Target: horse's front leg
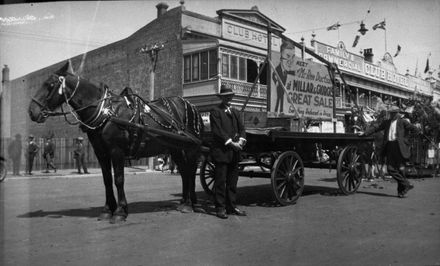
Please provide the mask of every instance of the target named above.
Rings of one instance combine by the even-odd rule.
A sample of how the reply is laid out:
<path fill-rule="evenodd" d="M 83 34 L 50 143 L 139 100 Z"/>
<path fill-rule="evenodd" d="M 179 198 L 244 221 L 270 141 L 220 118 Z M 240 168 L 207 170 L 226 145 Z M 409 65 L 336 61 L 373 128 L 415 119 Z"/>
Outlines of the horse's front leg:
<path fill-rule="evenodd" d="M 125 155 L 123 150 L 119 148 L 114 148 L 111 153 L 112 155 L 112 161 L 114 173 L 114 179 L 117 190 L 118 199 L 117 206 L 116 210 L 113 215 L 113 221 L 118 222 L 125 221 L 128 215 L 128 206 L 125 194 L 124 187 L 124 165 Z"/>
<path fill-rule="evenodd" d="M 98 157 L 100 163 L 103 176 L 103 178 L 105 189 L 105 193 L 106 199 L 105 204 L 98 219 L 99 220 L 110 220 L 112 217 L 117 208 L 117 204 L 114 195 L 112 178 L 111 167 L 111 162 L 110 158 L 99 159 Z"/>

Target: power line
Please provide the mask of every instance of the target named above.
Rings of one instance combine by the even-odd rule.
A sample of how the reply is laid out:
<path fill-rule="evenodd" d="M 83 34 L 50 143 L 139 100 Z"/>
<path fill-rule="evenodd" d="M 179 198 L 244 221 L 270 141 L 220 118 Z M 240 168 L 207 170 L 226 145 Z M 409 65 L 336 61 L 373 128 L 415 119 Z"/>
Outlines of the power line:
<path fill-rule="evenodd" d="M 83 40 L 70 38 L 65 38 L 54 36 L 31 33 L 21 32 L 14 31 L 0 30 L 0 35 L 6 35 L 13 38 L 24 39 L 39 41 L 48 41 L 62 43 L 67 43 L 77 45 L 82 45 L 103 46 L 109 43 L 106 43 L 95 41 L 90 41 L 88 42 Z"/>

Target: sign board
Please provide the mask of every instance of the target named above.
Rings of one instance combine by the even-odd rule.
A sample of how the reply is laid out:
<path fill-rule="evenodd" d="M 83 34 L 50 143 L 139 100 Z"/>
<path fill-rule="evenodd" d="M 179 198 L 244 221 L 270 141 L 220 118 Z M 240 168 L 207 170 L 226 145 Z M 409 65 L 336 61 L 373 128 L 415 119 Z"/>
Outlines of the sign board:
<path fill-rule="evenodd" d="M 333 87 L 329 73 L 328 68 L 324 65 L 307 60 L 304 61 L 300 58 L 294 55 L 295 51 L 293 47 L 284 43 L 281 47 L 282 52 L 272 52 L 272 64 L 275 69 L 272 69 L 270 99 L 268 116 L 274 117 L 283 116 L 291 116 L 321 120 L 330 120 L 333 116 Z M 285 85 L 285 91 L 281 83 Z"/>
<path fill-rule="evenodd" d="M 356 73 L 363 73 L 363 65 L 364 61 L 363 57 L 349 52 L 347 50 L 344 43 L 341 40 L 337 45 L 337 47 L 330 46 L 316 41 L 314 43 L 316 53 L 325 59 L 332 63 L 336 63 L 341 69 Z"/>
<path fill-rule="evenodd" d="M 267 49 L 268 44 L 267 30 L 263 30 L 247 25 L 234 21 L 223 19 L 222 22 L 222 34 L 223 38 L 254 46 L 265 49 Z M 279 50 L 280 48 L 281 40 L 278 36 L 272 35 L 272 42 L 271 42 L 273 50 Z"/>

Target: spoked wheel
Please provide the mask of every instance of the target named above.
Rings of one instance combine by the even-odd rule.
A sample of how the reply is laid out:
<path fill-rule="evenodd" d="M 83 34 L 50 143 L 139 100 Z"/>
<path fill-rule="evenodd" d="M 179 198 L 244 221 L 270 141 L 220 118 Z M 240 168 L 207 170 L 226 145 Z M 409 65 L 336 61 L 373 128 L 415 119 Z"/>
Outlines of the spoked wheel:
<path fill-rule="evenodd" d="M 291 151 L 288 151 L 281 154 L 277 159 L 274 164 L 271 175 L 272 191 L 277 201 L 283 206 L 287 205 L 294 204 L 302 194 L 304 187 L 304 166 L 302 161 L 299 155 L 295 152 Z"/>
<path fill-rule="evenodd" d="M 356 146 L 348 146 L 344 148 L 339 157 L 337 167 L 337 179 L 338 185 L 343 194 L 347 195 L 352 194 L 357 191 L 361 183 L 363 168 L 364 163 L 362 162 L 360 154 Z"/>
<path fill-rule="evenodd" d="M 214 172 L 215 166 L 213 162 L 209 160 L 209 157 L 206 157 L 202 162 L 200 169 L 200 180 L 202 187 L 207 194 L 209 195 L 213 195 L 214 181 Z"/>

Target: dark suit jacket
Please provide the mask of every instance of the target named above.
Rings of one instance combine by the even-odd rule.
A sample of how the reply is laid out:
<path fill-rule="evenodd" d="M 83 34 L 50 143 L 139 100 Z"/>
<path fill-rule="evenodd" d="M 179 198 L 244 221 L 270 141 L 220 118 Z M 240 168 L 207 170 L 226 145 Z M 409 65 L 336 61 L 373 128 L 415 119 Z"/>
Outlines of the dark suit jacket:
<path fill-rule="evenodd" d="M 396 127 L 396 137 L 402 157 L 409 160 L 411 154 L 410 147 L 410 143 L 408 139 L 408 134 L 410 130 L 418 130 L 417 127 L 412 124 L 406 120 L 398 117 Z M 388 136 L 390 127 L 392 120 L 388 119 L 383 121 L 382 123 L 377 125 L 373 125 L 366 130 L 365 133 L 367 136 L 379 131 L 384 130 L 383 148 L 388 142 Z"/>
<path fill-rule="evenodd" d="M 246 138 L 246 134 L 244 126 L 241 121 L 239 112 L 235 109 L 231 108 L 232 116 L 226 112 L 226 107 L 222 104 L 218 105 L 211 111 L 210 116 L 211 130 L 213 134 L 213 141 L 211 144 L 211 152 L 212 158 L 214 162 L 230 163 L 233 159 L 234 151 L 230 146 L 224 145 L 228 139 L 232 139 L 234 141 L 238 141 L 239 138 Z"/>

